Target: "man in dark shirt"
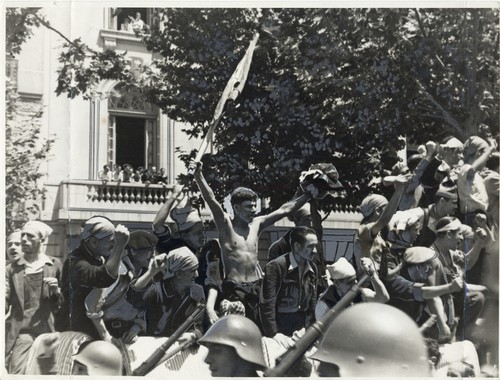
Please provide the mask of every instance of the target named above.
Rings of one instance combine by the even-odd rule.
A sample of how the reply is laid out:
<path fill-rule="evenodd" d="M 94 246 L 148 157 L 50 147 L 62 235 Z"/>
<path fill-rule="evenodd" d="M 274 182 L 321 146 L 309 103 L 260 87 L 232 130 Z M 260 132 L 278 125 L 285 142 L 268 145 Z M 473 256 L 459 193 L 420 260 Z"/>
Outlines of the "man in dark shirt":
<path fill-rule="evenodd" d="M 290 233 L 291 252 L 269 262 L 266 266 L 261 289 L 259 305 L 262 327 L 265 336 L 272 337 L 279 341 L 280 339 L 287 340 L 283 335 L 292 336 L 294 332 L 310 325 L 314 320 L 314 313 L 317 296 L 317 282 L 318 276 L 317 269 L 313 261 L 317 251 L 318 240 L 314 229 L 307 227 L 295 227 Z"/>
<path fill-rule="evenodd" d="M 85 306 L 85 299 L 94 288 L 105 288 L 111 286 L 117 278 L 119 266 L 124 250 L 129 238 L 129 232 L 127 228 L 121 225 L 115 227 L 109 219 L 101 216 L 95 216 L 84 222 L 80 246 L 71 252 L 63 267 L 62 276 L 62 291 L 65 303 L 56 316 L 56 328 L 60 331 L 70 330 L 83 332 L 97 339 L 101 339 L 93 323 L 87 316 Z"/>

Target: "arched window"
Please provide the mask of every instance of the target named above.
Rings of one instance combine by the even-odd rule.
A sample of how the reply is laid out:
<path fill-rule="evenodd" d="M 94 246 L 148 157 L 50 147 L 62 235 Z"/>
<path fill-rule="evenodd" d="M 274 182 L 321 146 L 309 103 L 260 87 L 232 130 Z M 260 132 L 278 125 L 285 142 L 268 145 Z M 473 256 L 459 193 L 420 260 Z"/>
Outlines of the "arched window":
<path fill-rule="evenodd" d="M 131 90 L 122 84 L 118 84 L 114 89 L 108 100 L 109 123 L 108 130 L 108 161 L 111 165 L 117 164 L 122 166 L 127 163 L 136 168 L 140 166 L 145 167 L 152 167 L 158 165 L 158 110 L 151 104 L 145 101 L 143 94 L 136 90 Z"/>

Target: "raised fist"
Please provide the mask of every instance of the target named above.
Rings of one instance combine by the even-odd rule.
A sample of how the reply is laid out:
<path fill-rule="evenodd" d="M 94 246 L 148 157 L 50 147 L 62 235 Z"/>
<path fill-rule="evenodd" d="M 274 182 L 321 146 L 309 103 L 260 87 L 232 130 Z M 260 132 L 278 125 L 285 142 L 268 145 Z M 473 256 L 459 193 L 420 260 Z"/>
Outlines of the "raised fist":
<path fill-rule="evenodd" d="M 115 244 L 119 245 L 124 247 L 128 242 L 130 234 L 128 228 L 120 224 L 115 229 L 114 238 L 115 236 Z"/>
<path fill-rule="evenodd" d="M 425 146 L 426 146 L 427 154 L 432 156 L 437 150 L 437 145 L 436 143 L 432 141 L 428 141 Z"/>

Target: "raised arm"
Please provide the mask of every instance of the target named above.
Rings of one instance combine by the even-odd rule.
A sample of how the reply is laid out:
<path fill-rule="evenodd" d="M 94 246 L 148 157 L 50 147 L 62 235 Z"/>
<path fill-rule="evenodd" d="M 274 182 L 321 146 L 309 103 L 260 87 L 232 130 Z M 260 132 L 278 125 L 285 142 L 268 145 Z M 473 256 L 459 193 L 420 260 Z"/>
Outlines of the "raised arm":
<path fill-rule="evenodd" d="M 259 228 L 259 233 L 266 228 L 272 225 L 286 216 L 294 212 L 303 206 L 311 197 L 311 193 L 305 193 L 294 199 L 285 203 L 281 207 L 267 215 L 261 217 L 261 222 Z"/>
<path fill-rule="evenodd" d="M 488 227 L 484 228 L 479 227 L 475 232 L 475 241 L 472 247 L 465 255 L 466 264 L 467 270 L 472 269 L 476 264 L 480 256 L 482 249 L 487 246 L 491 239 L 491 235 L 489 232 Z"/>
<path fill-rule="evenodd" d="M 394 193 L 379 219 L 370 226 L 370 232 L 372 237 L 374 237 L 388 224 L 390 220 L 397 210 L 401 199 L 406 187 L 407 183 L 407 177 L 401 175 L 397 176 L 394 182 L 395 191 Z"/>
<path fill-rule="evenodd" d="M 158 273 L 162 270 L 165 262 L 166 262 L 167 254 L 163 253 L 154 257 L 150 260 L 148 268 L 146 272 L 142 276 L 137 279 L 132 281 L 130 286 L 132 290 L 136 291 L 140 291 L 146 288 L 156 275 Z"/>
<path fill-rule="evenodd" d="M 389 301 L 390 297 L 388 292 L 384 284 L 380 279 L 376 270 L 372 259 L 366 257 L 360 259 L 364 270 L 367 274 L 371 275 L 371 283 L 373 287 L 373 291 L 367 288 L 361 288 L 361 294 L 364 301 L 369 302 L 374 302 L 385 303 Z"/>
<path fill-rule="evenodd" d="M 408 181 L 408 185 L 405 192 L 410 193 L 416 189 L 420 185 L 422 176 L 425 170 L 428 166 L 434 156 L 437 149 L 437 145 L 434 141 L 430 141 L 426 143 L 426 155 L 419 163 L 415 169 L 414 173 Z"/>
<path fill-rule="evenodd" d="M 225 219 L 226 215 L 220 203 L 216 200 L 215 195 L 204 177 L 202 171 L 203 164 L 200 162 L 196 162 L 196 168 L 194 172 L 194 177 L 197 183 L 204 201 L 206 202 L 211 211 L 214 218 L 214 222 L 219 230 L 220 231 Z"/>
<path fill-rule="evenodd" d="M 152 225 L 154 232 L 159 233 L 164 232 L 164 224 L 173 206 L 174 202 L 178 200 L 182 193 L 182 187 L 179 185 L 175 185 L 170 196 L 167 199 L 164 204 L 157 213 L 154 220 Z"/>
<path fill-rule="evenodd" d="M 117 279 L 119 266 L 121 261 L 121 258 L 125 251 L 125 246 L 127 245 L 129 238 L 129 232 L 127 228 L 122 225 L 118 225 L 115 230 L 114 237 L 115 235 L 115 244 L 113 248 L 112 252 L 108 259 L 104 265 L 105 265 L 110 275 Z"/>

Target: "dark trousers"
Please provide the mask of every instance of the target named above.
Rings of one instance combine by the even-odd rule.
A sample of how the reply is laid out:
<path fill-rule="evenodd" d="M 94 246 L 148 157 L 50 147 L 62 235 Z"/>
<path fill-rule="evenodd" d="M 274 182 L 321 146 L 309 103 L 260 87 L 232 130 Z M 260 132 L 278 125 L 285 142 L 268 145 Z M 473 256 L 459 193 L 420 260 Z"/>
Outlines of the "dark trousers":
<path fill-rule="evenodd" d="M 262 279 L 260 279 L 254 282 L 248 282 L 238 283 L 232 280 L 227 279 L 223 281 L 222 288 L 222 299 L 226 299 L 230 301 L 241 301 L 245 307 L 245 316 L 253 321 L 262 331 L 259 315 L 259 293 Z"/>
<path fill-rule="evenodd" d="M 454 297 L 455 314 L 460 317 L 460 319 L 457 328 L 456 336 L 457 340 L 461 340 L 470 339 L 473 328 L 474 329 L 476 321 L 480 316 L 485 303 L 485 296 L 481 292 L 474 291 L 465 293 L 459 293 L 461 296 Z"/>
<path fill-rule="evenodd" d="M 278 328 L 278 332 L 288 336 L 292 336 L 294 332 L 301 329 L 305 327 L 306 321 L 306 316 L 307 316 L 306 312 L 296 312 L 292 313 L 276 313 L 276 321 Z"/>

